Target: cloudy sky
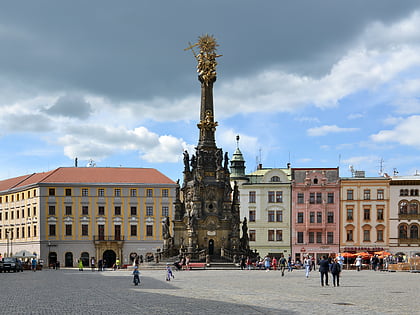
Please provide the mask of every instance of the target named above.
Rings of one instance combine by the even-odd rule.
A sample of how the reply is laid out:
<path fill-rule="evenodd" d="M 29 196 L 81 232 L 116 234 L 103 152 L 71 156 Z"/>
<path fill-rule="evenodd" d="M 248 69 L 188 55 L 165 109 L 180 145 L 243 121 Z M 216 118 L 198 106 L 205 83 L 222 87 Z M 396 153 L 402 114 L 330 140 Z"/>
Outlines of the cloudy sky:
<path fill-rule="evenodd" d="M 253 171 L 260 162 L 266 167 L 285 167 L 289 161 L 293 167 L 340 167 L 341 176 L 350 176 L 349 164 L 371 176 L 377 176 L 380 169 L 391 175 L 395 169 L 402 175 L 414 175 L 420 168 L 420 1 L 363 0 L 343 1 L 330 0 L 272 1 L 223 0 L 203 1 L 192 0 L 170 1 L 42 1 L 0 1 L 0 179 L 49 170 L 62 166 L 73 166 L 76 156 L 83 167 L 92 159 L 100 166 L 154 167 L 174 180 L 182 177 L 182 151 L 187 148 L 192 154 L 198 138 L 200 87 L 196 72 L 196 62 L 191 52 L 183 50 L 205 33 L 214 35 L 219 44 L 218 77 L 214 87 L 215 119 L 220 123 L 216 133 L 217 145 L 232 154 L 236 147 L 235 135 L 240 134 L 239 146 L 245 157 L 247 172 Z"/>

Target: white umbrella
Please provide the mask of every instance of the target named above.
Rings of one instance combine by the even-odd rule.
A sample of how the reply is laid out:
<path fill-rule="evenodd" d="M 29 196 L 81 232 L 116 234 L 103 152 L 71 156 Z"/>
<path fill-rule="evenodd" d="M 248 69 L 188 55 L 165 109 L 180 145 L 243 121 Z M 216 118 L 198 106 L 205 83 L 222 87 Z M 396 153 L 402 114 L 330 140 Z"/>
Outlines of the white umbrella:
<path fill-rule="evenodd" d="M 36 257 L 36 254 L 30 252 L 26 250 L 24 250 L 17 252 L 14 256 L 14 257 L 19 258 L 31 258 Z"/>

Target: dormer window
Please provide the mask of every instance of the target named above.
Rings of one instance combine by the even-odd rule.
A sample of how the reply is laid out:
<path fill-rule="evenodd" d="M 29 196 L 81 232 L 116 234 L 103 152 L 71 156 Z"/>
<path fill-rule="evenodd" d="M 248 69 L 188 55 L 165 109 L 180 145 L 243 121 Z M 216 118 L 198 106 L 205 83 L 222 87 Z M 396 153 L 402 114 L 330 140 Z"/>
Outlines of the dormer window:
<path fill-rule="evenodd" d="M 314 184 L 318 184 L 318 179 L 316 177 L 313 181 Z"/>
<path fill-rule="evenodd" d="M 280 182 L 281 181 L 279 176 L 275 176 L 271 177 L 271 180 L 269 181 L 274 182 Z"/>

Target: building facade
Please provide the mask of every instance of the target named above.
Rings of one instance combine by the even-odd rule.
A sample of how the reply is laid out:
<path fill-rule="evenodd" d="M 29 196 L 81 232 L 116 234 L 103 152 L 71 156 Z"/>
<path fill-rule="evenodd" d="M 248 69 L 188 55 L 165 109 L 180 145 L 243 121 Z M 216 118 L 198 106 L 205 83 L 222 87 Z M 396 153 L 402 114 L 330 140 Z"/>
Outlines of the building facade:
<path fill-rule="evenodd" d="M 80 257 L 87 266 L 92 256 L 97 260 L 102 259 L 107 261 L 108 266 L 112 265 L 118 256 L 122 263 L 131 263 L 133 258 L 140 255 L 146 257 L 162 246 L 162 222 L 168 217 L 172 217 L 176 183 L 155 169 L 127 168 L 86 168 L 71 167 L 56 169 L 50 172 L 33 174 L 5 180 L 0 182 L 0 252 L 5 256 L 11 256 L 22 249 L 35 254 L 49 264 L 59 261 L 62 266 L 73 267 Z"/>
<path fill-rule="evenodd" d="M 292 257 L 296 260 L 302 261 L 302 256 L 309 255 L 317 259 L 324 255 L 334 254 L 339 252 L 339 209 L 340 181 L 338 168 L 292 168 L 292 238 L 291 242 L 292 248 Z"/>
<path fill-rule="evenodd" d="M 419 236 L 420 222 L 420 197 L 419 193 L 420 189 L 420 176 L 396 176 L 391 178 L 390 185 L 390 207 L 389 228 L 390 232 L 389 241 L 390 250 L 395 254 L 399 254 L 402 256 L 411 257 L 416 255 L 420 256 L 420 240 Z"/>
<path fill-rule="evenodd" d="M 291 253 L 290 236 L 291 228 L 290 224 L 291 204 L 291 183 L 290 178 L 291 172 L 290 168 L 264 168 L 260 165 L 256 171 L 246 175 L 246 177 L 241 176 L 232 178 L 238 182 L 241 205 L 241 218 L 246 219 L 248 226 L 249 245 L 251 249 L 257 250 L 261 256 L 269 255 L 278 257 L 282 254 L 286 257 Z"/>
<path fill-rule="evenodd" d="M 388 250 L 390 233 L 389 224 L 390 212 L 389 201 L 390 197 L 389 192 L 389 178 L 383 177 L 365 177 L 363 172 L 358 172 L 362 174 L 349 178 L 341 178 L 341 194 L 340 198 L 341 208 L 341 230 L 340 245 L 341 251 L 348 252 L 373 252 L 377 251 Z"/>

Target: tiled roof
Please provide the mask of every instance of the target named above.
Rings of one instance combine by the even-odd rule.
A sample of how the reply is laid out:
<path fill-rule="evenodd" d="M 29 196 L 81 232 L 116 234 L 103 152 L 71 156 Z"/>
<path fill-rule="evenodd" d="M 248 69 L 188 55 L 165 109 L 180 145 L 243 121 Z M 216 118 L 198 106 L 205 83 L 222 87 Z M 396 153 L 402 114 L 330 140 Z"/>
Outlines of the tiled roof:
<path fill-rule="evenodd" d="M 133 168 L 111 167 L 61 167 L 52 171 L 41 173 L 36 173 L 0 181 L 0 191 L 3 191 L 26 186 L 45 183 L 55 184 L 72 183 L 80 183 L 103 184 L 107 183 L 124 184 L 137 184 L 141 183 L 154 184 L 175 184 L 175 182 L 155 169 L 151 168 Z"/>

